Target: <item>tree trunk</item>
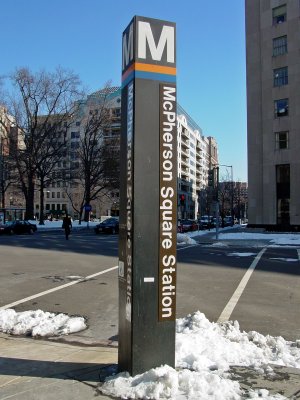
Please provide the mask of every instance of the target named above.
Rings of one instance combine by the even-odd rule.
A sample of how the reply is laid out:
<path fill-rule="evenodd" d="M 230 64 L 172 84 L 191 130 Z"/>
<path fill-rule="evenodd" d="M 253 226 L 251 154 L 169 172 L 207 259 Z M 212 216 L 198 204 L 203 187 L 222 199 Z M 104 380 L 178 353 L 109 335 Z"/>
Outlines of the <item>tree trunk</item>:
<path fill-rule="evenodd" d="M 35 187 L 33 178 L 31 177 L 29 177 L 28 182 L 28 188 L 26 200 L 26 209 L 25 218 L 26 220 L 30 220 L 34 219 L 34 187 Z"/>
<path fill-rule="evenodd" d="M 40 209 L 39 221 L 39 225 L 44 225 L 44 182 L 42 179 L 40 182 L 40 205 L 39 209 Z"/>

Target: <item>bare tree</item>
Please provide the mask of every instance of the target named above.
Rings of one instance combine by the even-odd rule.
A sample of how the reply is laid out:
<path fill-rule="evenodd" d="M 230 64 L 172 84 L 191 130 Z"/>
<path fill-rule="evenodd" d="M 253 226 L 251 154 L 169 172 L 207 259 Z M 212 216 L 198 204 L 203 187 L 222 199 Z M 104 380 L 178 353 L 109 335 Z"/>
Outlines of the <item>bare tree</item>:
<path fill-rule="evenodd" d="M 13 120 L 11 116 L 7 113 L 7 109 L 0 105 L 0 185 L 1 207 L 5 209 L 6 203 L 6 193 L 10 186 L 17 183 L 16 171 L 12 162 L 10 155 L 10 143 L 9 139 L 13 131 Z"/>
<path fill-rule="evenodd" d="M 30 219 L 34 217 L 34 198 L 35 188 L 40 178 L 39 190 L 43 198 L 43 194 L 45 177 L 51 172 L 51 168 L 45 170 L 46 165 L 53 165 L 60 155 L 60 149 L 64 144 L 57 140 L 57 133 L 62 131 L 62 127 L 69 124 L 74 113 L 76 105 L 75 101 L 82 97 L 79 78 L 73 72 L 58 68 L 52 73 L 42 71 L 34 74 L 28 68 L 19 68 L 10 77 L 14 87 L 6 103 L 9 113 L 13 116 L 17 132 L 12 148 L 14 149 L 13 155 L 19 175 L 20 183 L 26 202 L 26 218 Z"/>
<path fill-rule="evenodd" d="M 80 136 L 77 148 L 73 149 L 73 160 L 79 160 L 74 162 L 74 168 L 71 168 L 71 173 L 72 181 L 80 184 L 82 195 L 79 204 L 78 214 L 81 222 L 85 204 L 90 204 L 91 201 L 101 198 L 108 191 L 112 190 L 119 187 L 119 138 L 113 138 L 108 132 L 112 122 L 112 112 L 110 100 L 110 87 L 108 86 L 99 92 L 97 99 L 93 98 L 82 105 L 80 124 Z M 75 209 L 71 194 L 68 195 Z M 83 218 L 87 220 L 87 212 Z"/>

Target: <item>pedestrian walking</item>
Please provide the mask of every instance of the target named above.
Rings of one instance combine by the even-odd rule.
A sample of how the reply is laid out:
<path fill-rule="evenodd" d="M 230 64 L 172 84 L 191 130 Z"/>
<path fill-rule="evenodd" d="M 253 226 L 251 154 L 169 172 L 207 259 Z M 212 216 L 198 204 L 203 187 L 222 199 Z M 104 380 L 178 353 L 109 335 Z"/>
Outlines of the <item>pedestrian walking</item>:
<path fill-rule="evenodd" d="M 65 231 L 65 237 L 67 241 L 69 239 L 69 235 L 71 231 L 72 225 L 71 219 L 68 215 L 67 213 L 66 215 L 63 219 L 62 227 Z"/>

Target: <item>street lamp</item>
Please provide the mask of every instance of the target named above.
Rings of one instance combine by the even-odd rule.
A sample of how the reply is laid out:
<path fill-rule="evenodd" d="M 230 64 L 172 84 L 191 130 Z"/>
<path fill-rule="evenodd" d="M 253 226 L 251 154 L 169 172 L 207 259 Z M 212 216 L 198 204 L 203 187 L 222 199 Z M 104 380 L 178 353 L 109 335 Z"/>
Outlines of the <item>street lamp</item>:
<path fill-rule="evenodd" d="M 233 166 L 231 165 L 223 165 L 219 164 L 219 166 L 230 168 L 231 168 L 231 212 L 232 222 L 234 222 L 234 214 L 233 210 L 234 196 L 234 190 L 233 173 Z"/>

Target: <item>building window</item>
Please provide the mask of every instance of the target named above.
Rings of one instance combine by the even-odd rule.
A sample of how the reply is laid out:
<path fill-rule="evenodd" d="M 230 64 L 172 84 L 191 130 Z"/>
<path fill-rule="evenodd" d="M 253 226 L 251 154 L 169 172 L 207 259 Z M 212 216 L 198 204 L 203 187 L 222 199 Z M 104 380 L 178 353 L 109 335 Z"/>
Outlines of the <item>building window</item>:
<path fill-rule="evenodd" d="M 75 139 L 80 138 L 80 132 L 76 132 L 78 131 L 74 132 L 71 132 L 71 139 Z"/>
<path fill-rule="evenodd" d="M 276 132 L 275 135 L 275 145 L 277 150 L 286 149 L 290 148 L 289 147 L 289 132 L 285 131 L 287 132 Z"/>
<path fill-rule="evenodd" d="M 286 21 L 287 17 L 287 13 L 286 4 L 280 6 L 279 7 L 273 8 L 272 13 L 273 11 L 273 25 L 281 24 L 282 23 Z"/>
<path fill-rule="evenodd" d="M 273 39 L 273 56 L 278 56 L 287 53 L 287 36 L 282 36 Z"/>
<path fill-rule="evenodd" d="M 275 118 L 280 117 L 287 116 L 289 112 L 288 101 L 288 99 L 280 99 L 274 101 L 275 113 Z"/>
<path fill-rule="evenodd" d="M 57 192 L 57 198 L 60 198 L 60 192 Z"/>
<path fill-rule="evenodd" d="M 280 86 L 287 85 L 288 83 L 288 67 L 284 67 L 282 68 L 274 69 L 273 72 L 273 81 L 274 87 L 278 87 Z"/>
<path fill-rule="evenodd" d="M 51 194 L 53 199 L 54 197 L 55 199 L 55 192 L 53 192 Z"/>

